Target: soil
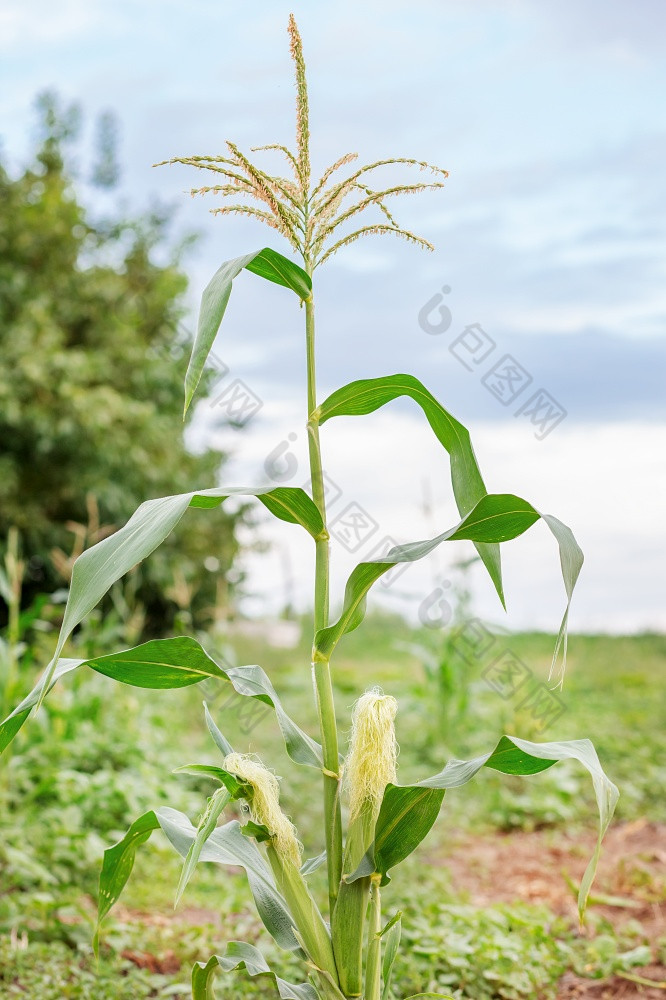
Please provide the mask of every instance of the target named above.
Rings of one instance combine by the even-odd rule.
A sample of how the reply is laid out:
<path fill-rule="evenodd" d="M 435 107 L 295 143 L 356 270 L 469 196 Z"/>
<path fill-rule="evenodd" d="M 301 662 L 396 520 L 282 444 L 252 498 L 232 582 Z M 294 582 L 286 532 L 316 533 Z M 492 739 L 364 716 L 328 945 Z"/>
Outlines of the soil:
<path fill-rule="evenodd" d="M 601 981 L 581 978 L 568 972 L 559 983 L 558 1000 L 664 1000 L 666 996 L 666 966 L 657 963 L 658 940 L 666 938 L 666 825 L 638 821 L 613 826 L 607 834 L 590 901 L 590 909 L 603 916 L 617 929 L 630 920 L 639 921 L 652 948 L 656 964 L 631 970 L 630 974 L 656 982 L 655 988 L 617 976 Z M 451 872 L 453 887 L 478 905 L 519 900 L 545 904 L 557 914 L 569 918 L 574 925 L 578 924 L 575 891 L 594 847 L 595 836 L 587 834 L 574 837 L 558 831 L 535 831 L 466 838 L 459 841 L 444 862 Z"/>

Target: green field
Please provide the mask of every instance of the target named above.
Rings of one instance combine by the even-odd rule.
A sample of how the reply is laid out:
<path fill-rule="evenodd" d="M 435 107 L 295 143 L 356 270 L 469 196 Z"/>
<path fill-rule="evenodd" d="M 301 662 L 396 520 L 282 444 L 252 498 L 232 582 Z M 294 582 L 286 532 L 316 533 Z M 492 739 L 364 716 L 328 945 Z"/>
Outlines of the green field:
<path fill-rule="evenodd" d="M 492 657 L 466 665 L 449 643 L 449 659 L 458 657 L 448 708 L 440 704 L 438 681 L 424 669 L 419 643 L 437 654 L 441 633 L 411 629 L 400 620 L 374 616 L 340 645 L 335 672 L 340 728 L 348 731 L 350 706 L 361 691 L 376 683 L 399 699 L 400 778 L 427 776 L 452 756 L 468 757 L 491 749 L 502 731 L 531 739 L 592 738 L 607 774 L 620 786 L 621 798 L 584 933 L 579 934 L 573 914 L 574 885 L 594 837 L 595 801 L 587 773 L 564 764 L 525 780 L 482 771 L 467 787 L 447 793 L 439 822 L 419 852 L 399 870 L 384 896 L 387 914 L 401 908 L 407 947 L 395 970 L 395 997 L 432 989 L 470 1000 L 605 995 L 600 992 L 561 993 L 567 980 L 618 982 L 630 997 L 634 976 L 664 980 L 664 948 L 653 911 L 666 901 L 666 882 L 657 842 L 666 822 L 666 637 L 653 635 L 631 637 L 573 636 L 559 718 L 545 727 L 523 695 L 547 677 L 553 638 L 540 635 L 497 636 L 492 656 L 510 651 L 531 674 L 518 693 L 502 699 L 483 676 Z M 106 922 L 99 968 L 91 952 L 97 876 L 103 849 L 121 836 L 131 820 L 152 807 L 169 803 L 196 818 L 214 785 L 204 778 L 171 774 L 175 766 L 195 762 L 217 763 L 216 751 L 203 726 L 200 688 L 154 693 L 121 687 L 97 675 L 80 675 L 52 692 L 47 709 L 28 723 L 0 772 L 2 803 L 0 859 L 0 997 L 71 998 L 189 997 L 190 964 L 220 950 L 229 938 L 261 936 L 242 878 L 232 871 L 201 864 L 177 912 L 172 903 L 180 865 L 159 834 L 141 848 L 123 900 Z M 322 836 L 307 808 L 318 790 L 317 773 L 291 764 L 271 713 L 260 719 L 239 715 L 238 704 L 206 691 L 215 719 L 235 747 L 256 751 L 282 776 L 285 808 L 298 816 L 307 858 L 322 850 Z M 281 693 L 286 709 L 307 731 L 316 733 L 306 649 L 271 651 L 256 641 L 236 638 L 232 647 L 202 639 L 209 649 L 240 663 L 261 663 Z M 219 996 L 272 996 L 270 983 L 239 977 L 218 987 Z M 532 866 L 525 877 L 506 863 L 513 855 Z M 262 937 L 262 948 L 287 973 L 289 966 Z M 34 681 L 34 671 L 25 668 L 25 688 Z M 324 888 L 320 871 L 312 879 L 319 892 Z"/>

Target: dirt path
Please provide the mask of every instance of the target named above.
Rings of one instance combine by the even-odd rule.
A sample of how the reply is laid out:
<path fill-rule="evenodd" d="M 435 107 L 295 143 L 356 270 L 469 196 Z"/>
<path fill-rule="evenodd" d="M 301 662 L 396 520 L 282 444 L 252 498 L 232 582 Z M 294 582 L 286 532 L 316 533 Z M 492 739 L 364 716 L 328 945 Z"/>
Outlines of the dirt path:
<path fill-rule="evenodd" d="M 591 899 L 594 912 L 602 914 L 616 929 L 631 919 L 639 922 L 653 949 L 654 965 L 634 970 L 630 973 L 661 983 L 661 988 L 652 988 L 616 976 L 603 981 L 592 981 L 567 973 L 561 982 L 557 1000 L 638 1000 L 665 1000 L 666 966 L 657 963 L 658 940 L 666 938 L 666 826 L 639 821 L 613 827 L 607 835 Z M 586 834 L 576 838 L 558 831 L 539 831 L 463 839 L 444 862 L 450 867 L 454 888 L 469 895 L 470 901 L 478 905 L 521 900 L 545 904 L 556 913 L 577 923 L 577 911 L 572 883 L 578 884 L 594 846 L 594 836 Z"/>

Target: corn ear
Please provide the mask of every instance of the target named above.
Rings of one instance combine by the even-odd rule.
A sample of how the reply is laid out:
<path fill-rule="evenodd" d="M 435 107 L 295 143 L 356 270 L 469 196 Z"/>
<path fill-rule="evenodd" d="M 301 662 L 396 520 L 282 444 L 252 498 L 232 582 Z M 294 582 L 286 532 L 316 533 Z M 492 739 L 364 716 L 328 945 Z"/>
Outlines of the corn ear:
<path fill-rule="evenodd" d="M 287 859 L 280 855 L 273 843 L 269 842 L 267 846 L 267 854 L 277 885 L 287 904 L 304 948 L 316 968 L 329 975 L 337 987 L 338 977 L 331 939 L 328 928 L 299 870 Z"/>

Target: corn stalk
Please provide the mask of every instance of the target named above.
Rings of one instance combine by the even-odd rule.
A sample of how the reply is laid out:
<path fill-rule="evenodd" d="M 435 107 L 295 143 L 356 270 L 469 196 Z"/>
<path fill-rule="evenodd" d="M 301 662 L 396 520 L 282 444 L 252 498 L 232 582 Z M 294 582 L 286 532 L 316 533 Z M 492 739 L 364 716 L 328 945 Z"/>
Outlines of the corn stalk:
<path fill-rule="evenodd" d="M 318 402 L 315 355 L 315 312 L 313 282 L 317 268 L 345 247 L 366 236 L 391 234 L 428 250 L 431 243 L 399 225 L 387 204 L 400 195 L 441 189 L 448 173 L 440 167 L 402 157 L 356 166 L 357 153 L 344 153 L 313 183 L 310 161 L 309 103 L 301 39 L 292 16 L 288 33 L 296 74 L 296 146 L 270 145 L 286 162 L 287 176 L 270 174 L 229 141 L 224 155 L 177 157 L 169 161 L 214 174 L 215 183 L 191 191 L 219 198 L 215 215 L 240 214 L 268 225 L 286 240 L 300 265 L 268 246 L 222 263 L 203 293 L 198 326 L 185 379 L 185 410 L 193 400 L 237 277 L 245 271 L 289 290 L 303 307 L 307 385 L 305 406 L 312 492 L 286 486 L 219 486 L 144 502 L 124 527 L 82 553 L 73 565 L 69 598 L 53 657 L 36 687 L 0 724 L 0 753 L 6 748 L 54 683 L 75 669 L 86 667 L 123 683 L 146 688 L 180 688 L 208 679 L 273 710 L 291 760 L 314 771 L 321 781 L 324 854 L 303 864 L 295 827 L 281 809 L 278 778 L 262 762 L 235 751 L 205 707 L 205 722 L 222 759 L 220 765 L 190 764 L 182 769 L 218 782 L 196 826 L 173 808 L 146 812 L 105 855 L 100 880 L 97 945 L 101 923 L 128 881 L 137 848 L 159 827 L 185 861 L 176 897 L 181 897 L 198 862 L 244 868 L 259 917 L 278 945 L 301 958 L 305 982 L 292 985 L 273 972 L 254 943 L 230 942 L 224 952 L 194 966 L 192 981 L 193 1000 L 214 999 L 214 977 L 219 968 L 269 978 L 282 998 L 301 1000 L 387 999 L 400 935 L 400 914 L 394 914 L 382 928 L 382 890 L 390 882 L 390 872 L 419 846 L 438 818 L 446 791 L 467 784 L 483 766 L 511 775 L 535 774 L 569 758 L 581 764 L 592 778 L 599 811 L 598 843 L 579 888 L 579 907 L 582 915 L 617 795 L 588 740 L 536 744 L 506 735 L 487 753 L 468 761 L 451 760 L 437 773 L 408 786 L 397 783 L 394 726 L 397 703 L 377 690 L 366 692 L 355 705 L 350 746 L 343 762 L 340 754 L 331 665 L 338 643 L 362 622 L 371 586 L 394 566 L 422 559 L 446 542 L 466 539 L 473 544 L 503 604 L 500 546 L 543 520 L 557 543 L 567 601 L 554 652 L 552 672 L 560 684 L 564 672 L 569 604 L 584 558 L 569 527 L 517 495 L 489 493 L 481 476 L 468 431 L 415 376 L 400 374 L 352 382 Z M 287 714 L 269 677 L 256 665 L 229 668 L 216 662 L 196 640 L 184 637 L 154 640 L 118 653 L 78 660 L 61 656 L 72 632 L 117 581 L 161 543 L 191 507 L 214 510 L 231 497 L 252 497 L 277 518 L 311 535 L 315 549 L 312 673 L 320 739 L 310 736 Z M 386 555 L 359 563 L 349 576 L 338 619 L 329 616 L 329 549 L 320 430 L 329 419 L 370 413 L 403 396 L 417 404 L 448 457 L 459 521 L 429 539 L 394 547 Z M 429 180 L 376 186 L 373 178 L 385 167 L 426 171 Z M 320 906 L 307 881 L 320 864 L 327 865 L 328 907 Z M 218 822 L 232 802 L 240 806 L 246 821 Z M 352 219 L 371 210 L 379 217 L 355 230 Z M 343 828 L 341 798 L 349 799 L 349 819 Z"/>

